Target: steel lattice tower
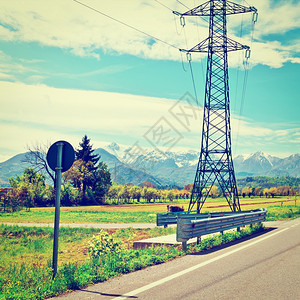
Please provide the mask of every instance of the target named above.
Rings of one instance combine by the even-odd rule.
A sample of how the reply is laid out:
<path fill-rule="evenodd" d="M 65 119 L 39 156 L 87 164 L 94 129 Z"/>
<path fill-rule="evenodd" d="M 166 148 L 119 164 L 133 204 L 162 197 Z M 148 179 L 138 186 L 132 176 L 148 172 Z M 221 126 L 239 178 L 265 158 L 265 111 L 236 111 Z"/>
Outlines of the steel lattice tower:
<path fill-rule="evenodd" d="M 209 37 L 201 42 L 190 50 L 186 51 L 188 54 L 192 52 L 201 52 L 208 53 L 205 92 L 203 124 L 202 135 L 201 150 L 189 206 L 190 211 L 197 202 L 197 211 L 200 211 L 214 184 L 218 185 L 223 193 L 232 211 L 239 211 L 240 207 L 235 176 L 232 158 L 229 98 L 228 71 L 227 52 L 246 49 L 246 56 L 249 51 L 249 47 L 241 44 L 227 37 L 226 20 L 227 15 L 251 12 L 257 13 L 255 7 L 247 7 L 225 0 L 210 0 L 180 15 L 182 16 L 192 16 L 209 17 Z"/>

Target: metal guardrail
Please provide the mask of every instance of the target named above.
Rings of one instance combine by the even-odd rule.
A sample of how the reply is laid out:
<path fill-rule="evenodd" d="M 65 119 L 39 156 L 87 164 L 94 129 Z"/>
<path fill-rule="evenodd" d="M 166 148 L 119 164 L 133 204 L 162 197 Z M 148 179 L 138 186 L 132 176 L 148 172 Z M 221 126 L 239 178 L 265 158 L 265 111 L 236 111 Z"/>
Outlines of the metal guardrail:
<path fill-rule="evenodd" d="M 189 239 L 212 233 L 219 232 L 251 224 L 260 222 L 265 221 L 266 217 L 267 209 L 259 209 L 259 210 L 243 212 L 231 213 L 221 213 L 225 216 L 218 216 L 214 217 L 214 213 L 208 218 L 191 219 L 190 215 L 177 215 L 177 229 L 176 238 L 178 242 L 182 242 L 186 244 Z"/>
<path fill-rule="evenodd" d="M 178 216 L 183 216 L 188 219 L 195 220 L 203 219 L 220 217 L 227 216 L 231 216 L 236 214 L 240 214 L 242 212 L 221 212 L 207 213 L 203 213 L 197 214 L 197 211 L 185 211 L 181 212 L 176 212 L 164 214 L 157 214 L 157 218 L 156 223 L 157 226 L 162 226 L 166 227 L 171 224 L 177 224 L 177 220 Z M 245 213 L 251 212 L 253 211 L 245 211 Z"/>
<path fill-rule="evenodd" d="M 177 216 L 180 215 L 184 215 L 186 216 L 193 213 L 194 215 L 196 211 L 183 211 L 181 212 L 172 212 L 165 214 L 157 214 L 157 218 L 156 223 L 157 226 L 163 226 L 167 227 L 167 225 L 173 224 L 177 224 Z"/>

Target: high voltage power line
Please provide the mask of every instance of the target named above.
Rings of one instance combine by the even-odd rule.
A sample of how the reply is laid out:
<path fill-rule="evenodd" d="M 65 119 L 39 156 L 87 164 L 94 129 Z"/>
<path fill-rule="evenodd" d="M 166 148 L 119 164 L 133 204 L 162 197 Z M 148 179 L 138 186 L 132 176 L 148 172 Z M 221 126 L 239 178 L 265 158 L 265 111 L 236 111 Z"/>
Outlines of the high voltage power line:
<path fill-rule="evenodd" d="M 154 36 L 133 26 L 111 16 L 99 10 L 80 1 L 76 0 L 71 0 L 95 12 L 110 19 L 136 31 L 153 39 L 160 42 L 165 44 L 169 46 L 178 50 L 180 50 L 181 49 L 172 44 Z"/>
<path fill-rule="evenodd" d="M 194 91 L 197 102 L 198 103 L 195 81 L 195 80 L 191 64 L 191 52 L 178 47 L 170 43 L 155 36 L 137 28 L 136 27 L 103 12 L 93 7 L 78 0 L 71 0 L 74 2 L 103 16 L 131 29 L 144 35 L 156 41 L 164 44 L 175 49 L 188 54 L 187 57 L 188 62 L 191 73 L 191 77 Z M 183 14 L 181 14 L 175 11 L 160 1 L 158 0 L 153 0 L 170 11 L 175 15 L 179 15 L 183 16 Z M 243 100 L 245 93 L 245 87 L 247 80 L 247 76 L 248 74 L 245 74 L 242 99 Z M 189 9 L 189 7 L 185 5 L 185 4 L 178 0 L 176 0 L 177 2 L 186 8 Z M 208 22 L 208 20 L 201 16 L 199 17 L 207 22 Z M 197 31 L 199 26 L 197 22 Z M 180 24 L 184 27 L 185 23 L 183 20 L 184 25 Z M 251 43 L 253 39 L 253 33 L 252 36 Z M 187 43 L 186 39 L 186 35 L 185 38 L 185 42 Z M 247 73 L 247 66 L 245 69 Z M 182 19 L 181 22 L 182 24 Z"/>

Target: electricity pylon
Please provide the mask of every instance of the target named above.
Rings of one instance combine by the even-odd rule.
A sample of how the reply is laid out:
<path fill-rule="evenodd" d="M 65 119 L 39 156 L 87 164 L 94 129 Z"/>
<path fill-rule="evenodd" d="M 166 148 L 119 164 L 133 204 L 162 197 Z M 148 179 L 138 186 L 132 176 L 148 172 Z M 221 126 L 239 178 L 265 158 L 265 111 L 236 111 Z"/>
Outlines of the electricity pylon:
<path fill-rule="evenodd" d="M 250 53 L 249 47 L 241 44 L 227 37 L 226 19 L 226 15 L 253 12 L 257 18 L 257 10 L 253 7 L 247 7 L 225 0 L 210 0 L 182 14 L 174 12 L 182 17 L 189 16 L 209 17 L 209 37 L 204 40 L 189 50 L 185 50 L 189 56 L 191 52 L 201 52 L 208 53 L 205 92 L 203 124 L 202 135 L 201 150 L 193 187 L 189 207 L 190 211 L 197 202 L 197 210 L 199 213 L 203 205 L 213 186 L 218 185 L 227 201 L 232 211 L 240 211 L 240 207 L 236 182 L 232 158 L 229 98 L 228 71 L 227 52 L 246 49 L 246 58 Z"/>

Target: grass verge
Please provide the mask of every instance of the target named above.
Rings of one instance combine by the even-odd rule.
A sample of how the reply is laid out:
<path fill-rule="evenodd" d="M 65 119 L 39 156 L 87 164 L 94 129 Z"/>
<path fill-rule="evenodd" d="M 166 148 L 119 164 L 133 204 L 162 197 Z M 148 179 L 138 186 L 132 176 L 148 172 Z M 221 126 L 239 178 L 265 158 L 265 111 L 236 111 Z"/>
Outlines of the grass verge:
<path fill-rule="evenodd" d="M 300 206 L 294 206 L 290 205 L 288 206 L 271 206 L 267 208 L 268 212 L 267 213 L 266 221 L 286 220 L 293 219 L 300 217 Z"/>
<path fill-rule="evenodd" d="M 148 266 L 162 263 L 175 258 L 187 254 L 178 247 L 153 247 L 142 249 L 132 249 L 130 244 L 133 240 L 137 239 L 140 231 L 131 228 L 109 232 L 105 231 L 109 237 L 109 243 L 119 242 L 122 241 L 122 245 L 115 251 L 112 252 L 101 248 L 101 255 L 96 255 L 90 256 L 82 262 L 77 262 L 73 261 L 59 265 L 57 276 L 52 281 L 52 272 L 49 260 L 44 264 L 36 265 L 29 262 L 15 263 L 10 263 L 1 267 L 0 280 L 0 299 L 44 299 L 48 297 L 58 295 L 69 290 L 79 289 L 96 282 L 102 282 L 112 277 L 142 269 Z M 189 246 L 187 253 L 192 253 L 207 249 L 230 242 L 263 230 L 262 225 L 256 225 L 251 228 L 247 227 L 240 232 L 229 232 L 222 235 L 220 234 L 204 240 L 198 245 Z M 47 229 L 37 229 L 7 226 L 1 226 L 1 237 L 14 237 L 12 241 L 11 245 L 22 244 L 25 235 L 27 237 L 33 236 L 42 239 L 51 235 Z M 155 228 L 148 231 L 148 235 L 152 236 L 173 233 L 175 228 Z M 90 238 L 85 240 L 87 248 L 92 235 L 96 236 L 100 233 L 94 232 L 88 230 L 87 233 Z M 33 252 L 37 252 L 31 244 L 27 246 Z M 78 234 L 77 229 L 68 229 L 70 233 L 74 231 Z M 69 238 L 69 234 L 65 233 L 60 236 Z"/>

